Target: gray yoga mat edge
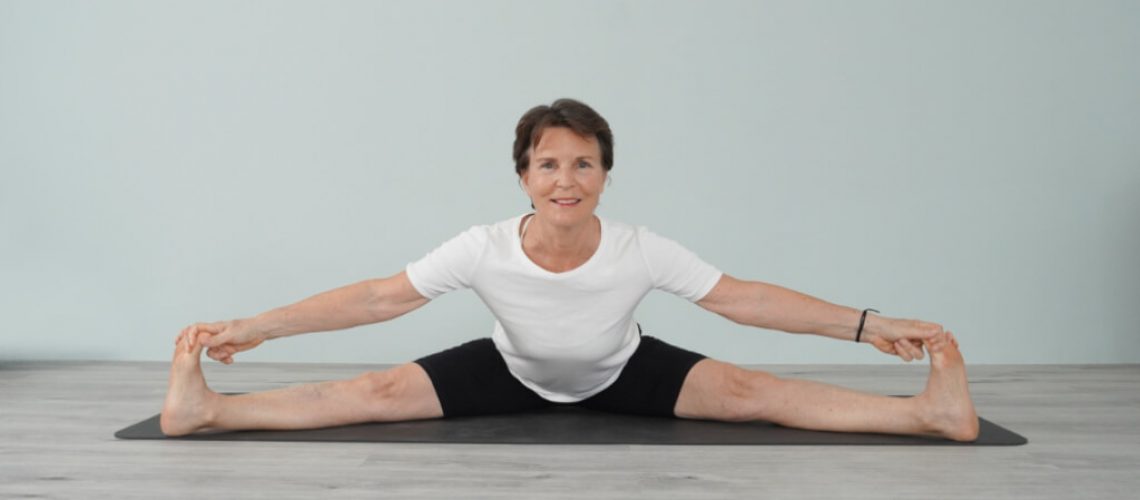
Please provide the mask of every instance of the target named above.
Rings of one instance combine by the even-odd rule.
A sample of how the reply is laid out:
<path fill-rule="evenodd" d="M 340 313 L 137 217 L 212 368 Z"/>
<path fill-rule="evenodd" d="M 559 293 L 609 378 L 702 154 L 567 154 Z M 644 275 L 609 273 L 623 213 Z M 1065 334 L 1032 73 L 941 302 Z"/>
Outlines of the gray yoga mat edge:
<path fill-rule="evenodd" d="M 900 445 L 955 446 L 1010 446 L 1026 444 L 1027 438 L 980 417 L 980 433 L 977 441 L 966 443 L 931 437 L 862 433 L 823 432 L 789 428 L 765 422 L 731 423 L 604 413 L 573 406 L 565 406 L 524 413 L 381 423 L 377 422 L 308 430 L 206 432 L 175 438 L 165 437 L 159 427 L 159 414 L 119 430 L 114 437 L 121 439 L 160 439 L 238 441 L 455 443 L 482 444 L 641 444 L 664 445 Z"/>

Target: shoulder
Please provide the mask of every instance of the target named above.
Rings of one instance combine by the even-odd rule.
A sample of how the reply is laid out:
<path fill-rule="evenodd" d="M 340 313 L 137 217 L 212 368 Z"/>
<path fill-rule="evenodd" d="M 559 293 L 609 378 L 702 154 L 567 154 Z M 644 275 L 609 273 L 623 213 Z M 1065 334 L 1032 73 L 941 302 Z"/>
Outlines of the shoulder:
<path fill-rule="evenodd" d="M 633 227 L 633 233 L 642 247 L 648 247 L 655 248 L 664 245 L 673 245 L 677 244 L 673 239 L 663 236 L 643 225 Z"/>
<path fill-rule="evenodd" d="M 469 227 L 460 233 L 457 237 L 468 239 L 475 239 L 482 241 L 508 239 L 513 235 L 512 230 L 517 232 L 517 227 L 522 218 L 525 214 L 488 224 L 477 224 Z"/>
<path fill-rule="evenodd" d="M 642 251 L 656 249 L 663 245 L 676 245 L 675 241 L 660 235 L 651 230 L 646 225 L 639 225 L 598 217 L 602 221 L 604 234 L 607 239 L 623 248 L 638 248 Z"/>
<path fill-rule="evenodd" d="M 604 235 L 609 238 L 625 239 L 636 238 L 637 233 L 642 227 L 616 220 L 606 218 L 599 215 L 598 217 L 602 225 Z"/>

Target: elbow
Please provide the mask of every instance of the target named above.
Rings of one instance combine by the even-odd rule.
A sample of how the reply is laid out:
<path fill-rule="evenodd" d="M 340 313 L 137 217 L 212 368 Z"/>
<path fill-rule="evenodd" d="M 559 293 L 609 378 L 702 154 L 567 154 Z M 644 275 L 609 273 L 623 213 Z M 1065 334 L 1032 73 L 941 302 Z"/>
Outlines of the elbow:
<path fill-rule="evenodd" d="M 722 309 L 713 311 L 718 315 L 734 323 L 739 324 L 743 324 L 739 315 L 728 309 Z"/>
<path fill-rule="evenodd" d="M 372 323 L 387 321 L 403 315 L 427 303 L 428 299 L 419 294 L 406 279 L 390 278 L 372 280 L 366 309 Z"/>
<path fill-rule="evenodd" d="M 752 318 L 747 318 L 741 314 L 720 314 L 724 317 L 736 324 L 746 326 L 756 326 L 754 321 L 752 321 Z"/>
<path fill-rule="evenodd" d="M 369 280 L 368 294 L 365 308 L 369 319 L 369 323 L 376 323 L 384 321 L 390 317 L 393 307 L 389 298 L 390 294 L 386 293 L 385 280 L 381 279 Z"/>
<path fill-rule="evenodd" d="M 748 317 L 746 308 L 740 307 L 734 304 L 706 304 L 704 308 L 736 324 L 750 326 L 750 318 Z"/>

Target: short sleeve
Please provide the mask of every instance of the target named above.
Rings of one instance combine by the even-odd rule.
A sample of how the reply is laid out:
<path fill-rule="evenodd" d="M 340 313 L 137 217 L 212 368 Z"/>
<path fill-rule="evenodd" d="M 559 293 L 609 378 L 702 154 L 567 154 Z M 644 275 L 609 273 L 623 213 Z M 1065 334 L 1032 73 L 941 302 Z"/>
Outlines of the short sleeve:
<path fill-rule="evenodd" d="M 715 286 L 722 276 L 722 272 L 699 258 L 696 254 L 670 239 L 658 235 L 643 227 L 638 227 L 639 244 L 651 277 L 653 287 L 676 295 L 692 302 L 696 302 L 703 298 Z"/>
<path fill-rule="evenodd" d="M 428 253 L 417 261 L 410 263 L 406 266 L 407 276 L 412 285 L 421 295 L 430 300 L 448 292 L 471 287 L 471 279 L 484 252 L 489 236 L 489 226 L 474 226 L 452 238 Z"/>

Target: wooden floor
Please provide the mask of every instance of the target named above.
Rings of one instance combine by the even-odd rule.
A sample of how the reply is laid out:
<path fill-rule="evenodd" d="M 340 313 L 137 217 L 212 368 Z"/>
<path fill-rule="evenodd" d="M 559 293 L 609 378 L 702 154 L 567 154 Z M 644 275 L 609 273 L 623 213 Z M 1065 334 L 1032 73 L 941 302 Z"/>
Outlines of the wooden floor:
<path fill-rule="evenodd" d="M 167 364 L 143 362 L 34 362 L 0 363 L 0 498 L 247 498 L 341 498 L 345 497 L 450 498 L 891 498 L 1137 498 L 1140 484 L 1140 365 L 971 365 L 971 388 L 979 414 L 1029 438 L 1030 444 L 1017 447 L 685 446 L 599 446 L 141 441 L 115 440 L 113 432 L 159 412 L 166 387 Z M 381 365 L 239 363 L 229 366 L 204 363 L 208 383 L 217 391 L 242 392 L 353 376 Z M 922 391 L 927 368 L 917 362 L 907 365 L 753 366 L 787 377 L 810 379 L 883 394 L 912 394 Z"/>

